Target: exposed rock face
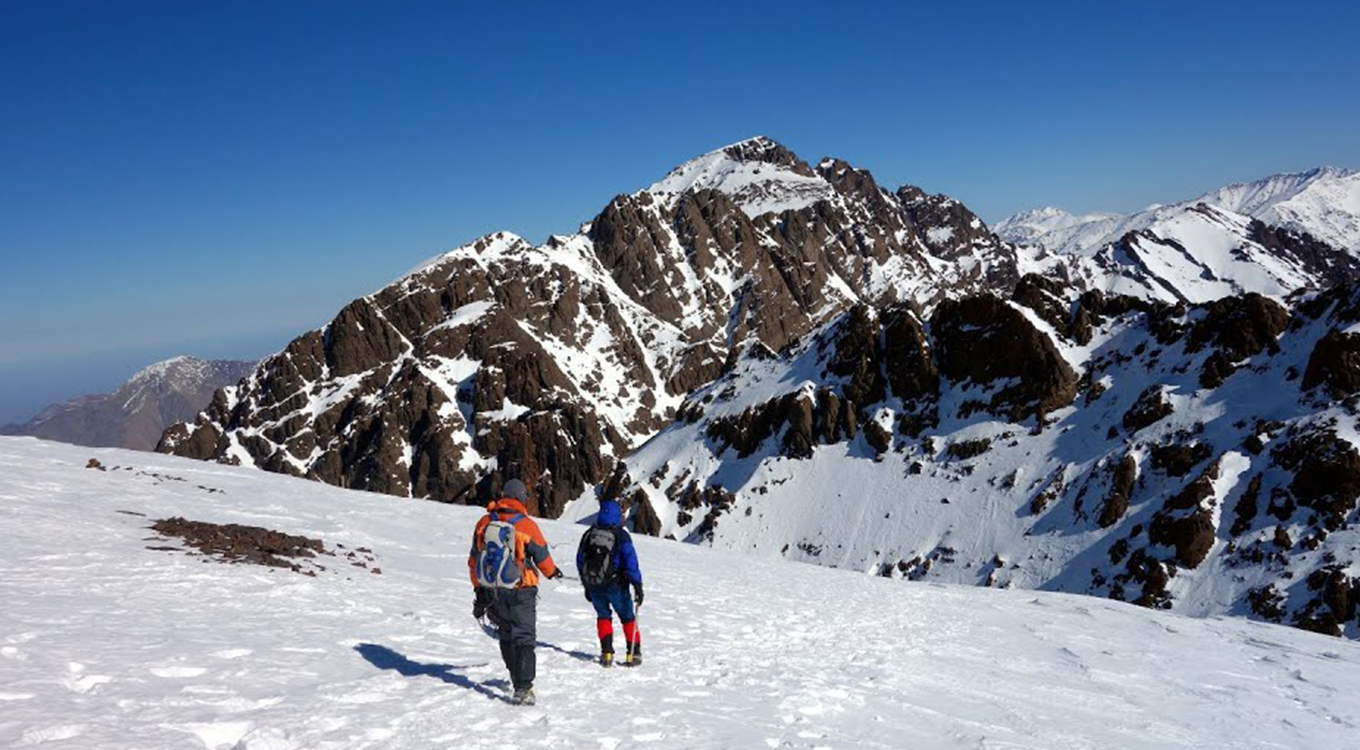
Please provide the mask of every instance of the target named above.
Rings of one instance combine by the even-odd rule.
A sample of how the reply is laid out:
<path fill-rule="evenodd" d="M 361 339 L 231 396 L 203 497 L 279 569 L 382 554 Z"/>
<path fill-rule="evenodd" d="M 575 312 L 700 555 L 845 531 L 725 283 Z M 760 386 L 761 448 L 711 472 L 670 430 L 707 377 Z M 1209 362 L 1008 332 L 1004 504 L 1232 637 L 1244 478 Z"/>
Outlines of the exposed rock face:
<path fill-rule="evenodd" d="M 1215 350 L 1206 361 L 1201 372 L 1200 383 L 1206 387 L 1216 387 L 1234 372 L 1239 362 L 1266 350 L 1276 351 L 1276 339 L 1288 327 L 1290 315 L 1280 304 L 1258 294 L 1251 293 L 1237 297 L 1227 297 L 1210 303 L 1205 309 L 1205 316 L 1193 326 L 1187 339 L 1187 349 L 1192 352 L 1211 345 Z"/>
<path fill-rule="evenodd" d="M 1299 435 L 1273 452 L 1273 458 L 1279 466 L 1293 472 L 1293 478 L 1288 487 L 1290 500 L 1319 514 L 1325 527 L 1330 531 L 1340 528 L 1356 508 L 1360 497 L 1360 453 L 1354 445 L 1328 430 L 1315 430 Z"/>
<path fill-rule="evenodd" d="M 1021 313 L 1001 299 L 991 295 L 979 295 L 941 303 L 930 320 L 940 373 L 956 382 L 969 382 L 984 386 L 1006 381 L 1015 381 L 1009 385 L 1002 385 L 981 408 L 1017 421 L 1031 415 L 1038 417 L 1072 402 L 1076 394 L 1077 377 L 1049 337 L 1040 331 Z"/>
<path fill-rule="evenodd" d="M 916 313 L 906 306 L 895 306 L 886 310 L 882 316 L 884 357 L 883 364 L 892 393 L 907 402 L 923 399 L 934 399 L 939 393 L 939 371 L 934 359 L 924 327 Z"/>
<path fill-rule="evenodd" d="M 1171 414 L 1172 406 L 1165 398 L 1164 389 L 1160 386 L 1151 386 L 1141 393 L 1131 409 L 1124 414 L 1121 420 L 1124 429 L 1131 433 L 1136 432 L 1157 422 Z"/>
<path fill-rule="evenodd" d="M 1360 392 L 1360 335 L 1332 330 L 1319 340 L 1309 358 L 1303 379 L 1303 387 L 1307 389 L 1322 385 L 1333 398 L 1341 398 Z"/>
<path fill-rule="evenodd" d="M 1133 456 L 1127 455 L 1114 466 L 1112 473 L 1111 487 L 1097 521 L 1101 528 L 1109 528 L 1121 520 L 1128 509 L 1137 475 L 1137 461 Z"/>
<path fill-rule="evenodd" d="M 97 447 L 116 447 L 144 450 L 153 450 L 166 428 L 185 419 L 191 419 L 208 404 L 217 389 L 236 383 L 255 368 L 255 361 L 212 360 L 207 361 L 190 357 L 177 357 L 142 369 L 112 393 L 85 396 L 48 407 L 33 419 L 23 425 L 8 425 L 0 429 L 0 434 L 28 435 L 45 439 Z"/>

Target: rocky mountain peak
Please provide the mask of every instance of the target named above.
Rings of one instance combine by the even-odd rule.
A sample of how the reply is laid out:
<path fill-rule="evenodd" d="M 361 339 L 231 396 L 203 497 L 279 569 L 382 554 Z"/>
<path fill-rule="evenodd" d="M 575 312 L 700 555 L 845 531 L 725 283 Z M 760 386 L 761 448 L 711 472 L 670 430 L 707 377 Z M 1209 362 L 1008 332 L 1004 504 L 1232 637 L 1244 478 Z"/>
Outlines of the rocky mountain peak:
<path fill-rule="evenodd" d="M 812 177 L 812 169 L 787 147 L 763 135 L 758 135 L 720 149 L 723 154 L 739 162 L 761 162 L 787 168 L 796 173 Z"/>

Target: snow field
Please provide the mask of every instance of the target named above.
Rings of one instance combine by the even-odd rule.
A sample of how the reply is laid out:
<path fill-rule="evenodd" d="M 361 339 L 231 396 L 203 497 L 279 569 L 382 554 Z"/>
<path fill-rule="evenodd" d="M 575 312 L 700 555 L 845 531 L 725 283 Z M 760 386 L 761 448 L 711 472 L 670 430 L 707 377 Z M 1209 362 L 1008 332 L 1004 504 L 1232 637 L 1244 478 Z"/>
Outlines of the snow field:
<path fill-rule="evenodd" d="M 640 614 L 647 661 L 639 670 L 595 666 L 594 615 L 575 582 L 545 584 L 540 597 L 538 707 L 513 707 L 495 643 L 472 622 L 464 555 L 479 510 L 359 493 L 252 470 L 127 451 L 86 449 L 26 439 L 0 438 L 0 536 L 0 599 L 0 746 L 54 748 L 227 748 L 239 750 L 543 747 L 1178 748 L 1339 747 L 1360 725 L 1360 645 L 1285 628 L 1234 620 L 1197 620 L 1079 596 L 910 583 L 642 538 L 637 540 L 649 597 Z M 151 520 L 171 515 L 257 525 L 375 551 L 381 576 L 326 556 L 316 578 L 147 549 Z M 581 526 L 542 522 L 556 558 L 570 569 Z M 185 481 L 82 468 L 90 457 Z"/>

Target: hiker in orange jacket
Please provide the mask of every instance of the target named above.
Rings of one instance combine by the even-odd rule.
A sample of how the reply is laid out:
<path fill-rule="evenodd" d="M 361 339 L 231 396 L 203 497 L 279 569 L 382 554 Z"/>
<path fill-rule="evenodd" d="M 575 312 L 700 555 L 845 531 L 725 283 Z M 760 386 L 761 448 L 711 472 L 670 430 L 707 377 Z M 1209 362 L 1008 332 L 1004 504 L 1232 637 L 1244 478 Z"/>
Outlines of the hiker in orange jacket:
<path fill-rule="evenodd" d="M 512 478 L 502 487 L 501 498 L 487 505 L 488 513 L 476 524 L 468 564 L 475 593 L 474 618 L 488 617 L 499 629 L 501 655 L 511 675 L 514 692 L 512 702 L 524 705 L 534 704 L 533 682 L 536 676 L 536 600 L 540 573 L 549 578 L 560 578 L 562 574 L 553 561 L 545 538 L 525 507 L 527 489 L 522 481 Z"/>

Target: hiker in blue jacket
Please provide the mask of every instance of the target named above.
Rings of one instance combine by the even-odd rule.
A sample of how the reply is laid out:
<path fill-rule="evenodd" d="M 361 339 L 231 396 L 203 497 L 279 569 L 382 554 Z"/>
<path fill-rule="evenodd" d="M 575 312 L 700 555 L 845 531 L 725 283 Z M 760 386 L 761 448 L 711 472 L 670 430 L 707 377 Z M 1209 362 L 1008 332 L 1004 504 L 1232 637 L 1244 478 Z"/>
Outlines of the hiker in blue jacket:
<path fill-rule="evenodd" d="M 583 535 L 578 550 L 576 563 L 585 589 L 585 596 L 595 608 L 597 616 L 597 631 L 601 645 L 601 665 L 611 667 L 614 661 L 612 611 L 620 617 L 627 647 L 625 666 L 641 665 L 640 636 L 636 621 L 635 606 L 641 607 L 644 597 L 642 580 L 635 548 L 628 532 L 622 528 L 622 510 L 615 500 L 602 500 L 596 522 Z M 627 587 L 631 585 L 634 594 L 631 598 Z"/>

